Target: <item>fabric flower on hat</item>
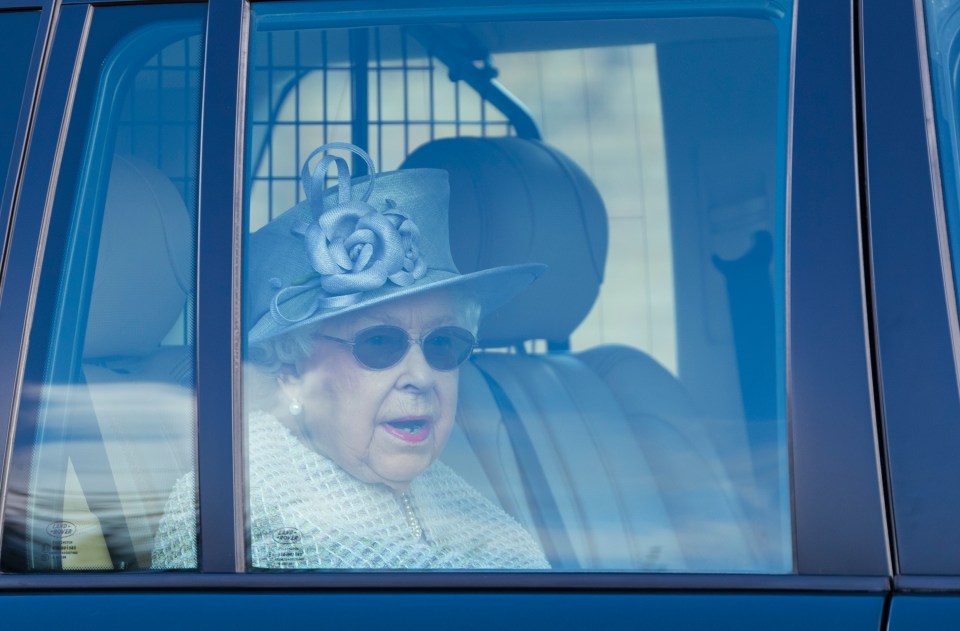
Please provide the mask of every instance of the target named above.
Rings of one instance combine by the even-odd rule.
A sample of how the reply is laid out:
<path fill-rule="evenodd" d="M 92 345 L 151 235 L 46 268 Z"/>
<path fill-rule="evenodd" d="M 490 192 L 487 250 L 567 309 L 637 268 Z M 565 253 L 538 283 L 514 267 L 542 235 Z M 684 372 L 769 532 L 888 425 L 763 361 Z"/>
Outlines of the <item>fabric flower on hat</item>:
<path fill-rule="evenodd" d="M 412 219 L 405 213 L 395 208 L 394 202 L 388 198 L 389 210 L 384 214 L 394 225 L 402 240 L 402 250 L 403 258 L 401 270 L 391 275 L 389 279 L 397 285 L 406 286 L 423 277 L 427 270 L 427 266 L 420 253 L 420 231 Z"/>
<path fill-rule="evenodd" d="M 321 287 L 329 294 L 340 295 L 377 289 L 389 280 L 399 285 L 406 285 L 423 276 L 427 268 L 419 259 L 418 241 L 419 233 L 412 221 L 400 215 L 399 229 L 395 223 L 396 211 L 390 215 L 379 212 L 363 202 L 350 201 L 326 210 L 303 230 L 308 255 L 313 267 L 321 276 Z"/>
<path fill-rule="evenodd" d="M 303 182 L 311 211 L 310 217 L 292 226 L 292 232 L 303 237 L 307 257 L 315 274 L 288 283 L 277 277 L 269 279 L 276 291 L 271 302 L 270 312 L 276 322 L 287 325 L 309 318 L 319 310 L 344 307 L 358 302 L 364 292 L 379 289 L 389 282 L 399 286 L 408 286 L 425 275 L 428 267 L 420 252 L 420 231 L 412 219 L 389 198 L 382 212 L 367 202 L 375 184 L 375 173 L 368 155 L 359 152 L 367 162 L 371 175 L 364 194 L 354 199 L 346 162 L 341 158 L 329 156 L 322 159 L 312 173 L 304 165 Z M 325 205 L 326 174 L 329 167 L 336 164 L 338 175 L 337 199 L 329 207 Z M 282 304 L 319 287 L 323 295 L 316 295 L 309 304 L 293 313 Z M 313 155 L 328 148 L 344 148 L 338 143 L 332 143 L 315 151 Z"/>

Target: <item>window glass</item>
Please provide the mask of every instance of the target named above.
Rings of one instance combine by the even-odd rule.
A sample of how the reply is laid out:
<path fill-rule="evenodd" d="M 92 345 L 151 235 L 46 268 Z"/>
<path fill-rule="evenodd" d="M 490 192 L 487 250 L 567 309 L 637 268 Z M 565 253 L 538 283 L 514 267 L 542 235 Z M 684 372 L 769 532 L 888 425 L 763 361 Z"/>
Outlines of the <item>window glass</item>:
<path fill-rule="evenodd" d="M 930 73 L 932 82 L 941 175 L 951 246 L 955 251 L 960 241 L 960 221 L 957 216 L 960 211 L 960 128 L 957 117 L 960 104 L 960 93 L 958 89 L 957 72 L 960 67 L 960 3 L 953 0 L 925 0 L 925 16 Z M 955 278 L 960 272 L 960 257 L 953 256 Z"/>
<path fill-rule="evenodd" d="M 153 544 L 164 506 L 177 479 L 188 480 L 195 453 L 193 303 L 197 185 L 197 150 L 204 6 L 104 7 L 95 10 L 85 49 L 47 239 L 18 414 L 3 529 L 2 566 L 5 571 L 139 569 L 150 568 Z"/>
<path fill-rule="evenodd" d="M 248 562 L 252 569 L 335 568 L 790 572 L 792 564 L 786 442 L 784 308 L 784 223 L 791 14 L 756 3 L 727 18 L 678 17 L 662 2 L 655 17 L 496 20 L 365 22 L 327 6 L 255 5 L 251 31 L 247 114 L 247 229 L 244 294 Z"/>
<path fill-rule="evenodd" d="M 40 12 L 0 12 L 0 59 L 5 60 L 0 72 L 0 81 L 5 88 L 0 94 L 0 174 L 6 175 L 7 160 L 11 158 L 14 140 L 17 132 L 21 106 L 23 102 L 25 85 L 40 19 Z M 0 194 L 6 193 L 1 187 Z M 0 199 L 6 198 L 4 194 Z"/>

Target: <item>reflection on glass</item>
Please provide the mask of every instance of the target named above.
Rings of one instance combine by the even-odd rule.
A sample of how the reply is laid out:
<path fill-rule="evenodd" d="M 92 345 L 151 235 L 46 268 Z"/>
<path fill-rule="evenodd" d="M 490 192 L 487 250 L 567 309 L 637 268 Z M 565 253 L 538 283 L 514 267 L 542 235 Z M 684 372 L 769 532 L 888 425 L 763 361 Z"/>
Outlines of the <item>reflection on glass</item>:
<path fill-rule="evenodd" d="M 40 11 L 9 12 L 0 14 L 0 59 L 5 60 L 0 70 L 0 82 L 5 88 L 0 94 L 0 174 L 5 175 L 7 161 L 11 156 L 14 138 L 17 131 L 20 109 L 24 99 L 27 75 L 40 18 Z"/>
<path fill-rule="evenodd" d="M 470 568 L 645 571 L 788 572 L 792 566 L 787 460 L 784 354 L 784 207 L 790 16 L 761 9 L 736 19 L 503 22 L 337 28 L 299 6 L 261 4 L 254 10 L 247 109 L 248 237 L 245 252 L 247 514 L 250 568 Z M 451 325 L 477 336 L 477 348 L 457 369 L 448 368 L 459 338 L 434 335 Z M 506 270 L 541 264 L 546 270 L 522 291 Z M 431 201 L 438 189 L 418 173 L 438 173 L 449 185 L 449 205 Z M 321 144 L 347 141 L 373 157 L 339 146 L 312 155 Z M 480 277 L 490 280 L 465 292 L 442 290 Z M 514 296 L 508 301 L 487 301 L 492 291 Z M 191 496 L 182 511 L 188 531 Z"/>
<path fill-rule="evenodd" d="M 82 69 L 50 229 L 19 408 L 3 531 L 2 566 L 5 571 L 122 570 L 150 568 L 155 532 L 174 482 L 190 470 L 194 460 L 194 420 L 192 303 L 195 251 L 196 145 L 199 108 L 199 68 L 203 7 L 123 7 L 96 9 Z"/>
<path fill-rule="evenodd" d="M 960 258 L 957 254 L 957 249 L 960 244 L 960 121 L 958 117 L 960 110 L 957 76 L 957 71 L 960 64 L 960 49 L 957 44 L 960 33 L 960 3 L 953 0 L 924 0 L 928 52 L 936 118 L 938 156 L 951 246 L 953 253 L 954 276 L 960 275 Z"/>

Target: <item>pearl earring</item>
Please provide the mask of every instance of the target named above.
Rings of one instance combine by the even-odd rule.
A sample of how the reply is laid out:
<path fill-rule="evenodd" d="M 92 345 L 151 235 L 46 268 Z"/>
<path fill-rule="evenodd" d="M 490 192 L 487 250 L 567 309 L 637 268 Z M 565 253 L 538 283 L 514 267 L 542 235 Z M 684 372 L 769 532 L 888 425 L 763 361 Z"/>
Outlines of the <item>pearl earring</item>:
<path fill-rule="evenodd" d="M 296 417 L 301 415 L 303 411 L 303 407 L 297 398 L 293 398 L 290 402 L 289 407 L 289 411 L 291 415 Z"/>

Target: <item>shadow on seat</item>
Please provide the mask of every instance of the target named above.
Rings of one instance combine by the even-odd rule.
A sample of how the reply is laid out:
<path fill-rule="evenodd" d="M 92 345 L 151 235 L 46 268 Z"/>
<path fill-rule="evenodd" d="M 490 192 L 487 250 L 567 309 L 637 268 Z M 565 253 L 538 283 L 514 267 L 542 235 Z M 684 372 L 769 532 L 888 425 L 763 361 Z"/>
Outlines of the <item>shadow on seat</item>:
<path fill-rule="evenodd" d="M 601 197 L 584 172 L 567 157 L 542 142 L 516 138 L 456 138 L 430 142 L 413 152 L 402 166 L 442 168 L 451 173 L 451 246 L 460 272 L 530 261 L 547 263 L 549 270 L 521 297 L 483 321 L 479 337 L 486 350 L 462 368 L 458 426 L 442 457 L 472 484 L 495 499 L 531 531 L 537 532 L 555 569 L 678 571 L 743 571 L 756 569 L 756 557 L 744 518 L 724 466 L 709 437 L 706 417 L 698 412 L 676 378 L 645 353 L 627 346 L 605 345 L 575 353 L 565 350 L 569 337 L 591 309 L 602 283 L 607 247 L 607 218 Z M 552 352 L 537 354 L 526 352 L 524 342 L 544 339 Z"/>

